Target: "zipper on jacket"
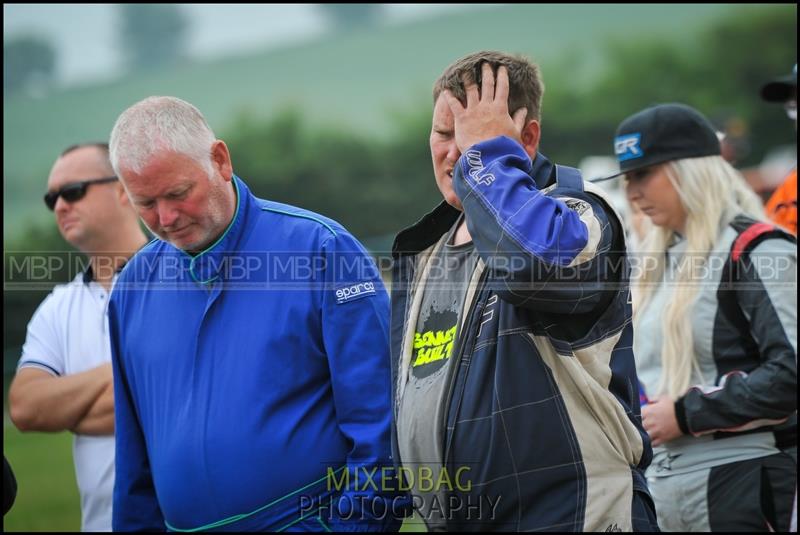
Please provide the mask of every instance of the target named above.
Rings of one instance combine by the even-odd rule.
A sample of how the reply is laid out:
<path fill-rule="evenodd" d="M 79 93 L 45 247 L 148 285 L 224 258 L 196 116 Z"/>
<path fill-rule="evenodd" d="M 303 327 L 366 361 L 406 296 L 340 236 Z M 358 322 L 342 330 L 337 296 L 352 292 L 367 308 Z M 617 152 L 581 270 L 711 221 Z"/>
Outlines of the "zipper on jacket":
<path fill-rule="evenodd" d="M 457 340 L 454 352 L 456 359 L 450 372 L 448 390 L 444 403 L 443 420 L 444 437 L 442 467 L 447 466 L 452 440 L 455 428 L 455 420 L 452 432 L 448 428 L 448 423 L 450 412 L 450 407 L 463 357 L 466 345 L 466 335 L 472 332 L 476 318 L 481 318 L 486 305 L 486 301 L 481 305 L 480 314 L 473 314 L 480 300 L 481 295 L 485 288 L 485 282 L 488 276 L 489 269 L 485 268 L 478 282 L 479 287 L 474 294 L 472 302 L 464 312 L 467 316 L 463 331 Z M 462 386 L 456 409 L 456 413 L 460 410 L 461 402 L 463 398 L 464 386 Z M 464 385 L 466 385 L 466 375 L 469 370 L 469 363 L 463 373 L 465 378 Z"/>

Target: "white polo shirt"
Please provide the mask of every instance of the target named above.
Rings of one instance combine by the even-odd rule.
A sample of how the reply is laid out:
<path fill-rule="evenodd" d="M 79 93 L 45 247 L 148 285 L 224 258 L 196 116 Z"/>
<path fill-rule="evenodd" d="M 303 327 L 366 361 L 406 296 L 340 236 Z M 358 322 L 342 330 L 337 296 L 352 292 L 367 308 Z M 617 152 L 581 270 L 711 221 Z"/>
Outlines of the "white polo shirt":
<path fill-rule="evenodd" d="M 70 283 L 57 286 L 39 306 L 28 325 L 26 338 L 17 370 L 26 367 L 35 367 L 59 377 L 86 371 L 111 361 L 111 354 L 107 312 L 110 293 L 92 279 L 91 269 L 85 273 L 80 274 Z M 114 463 L 115 447 L 114 436 L 96 436 L 74 435 L 73 452 L 77 482 L 81 498 L 82 531 L 110 531 L 112 526 L 112 498 L 114 482 Z"/>

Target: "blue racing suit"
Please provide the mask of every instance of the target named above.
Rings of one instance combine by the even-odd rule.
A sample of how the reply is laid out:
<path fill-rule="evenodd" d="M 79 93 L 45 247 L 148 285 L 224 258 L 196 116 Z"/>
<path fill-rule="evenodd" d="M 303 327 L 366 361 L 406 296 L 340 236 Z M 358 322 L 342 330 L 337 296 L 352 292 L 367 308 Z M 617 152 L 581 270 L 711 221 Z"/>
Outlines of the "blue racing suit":
<path fill-rule="evenodd" d="M 305 210 L 256 198 L 238 177 L 233 178 L 238 207 L 223 237 L 194 257 L 159 239 L 149 243 L 126 265 L 115 287 L 109 309 L 116 409 L 116 479 L 113 508 L 113 530 L 367 530 L 396 530 L 393 495 L 375 474 L 390 463 L 390 379 L 388 337 L 389 299 L 373 261 L 358 241 L 336 222 Z"/>

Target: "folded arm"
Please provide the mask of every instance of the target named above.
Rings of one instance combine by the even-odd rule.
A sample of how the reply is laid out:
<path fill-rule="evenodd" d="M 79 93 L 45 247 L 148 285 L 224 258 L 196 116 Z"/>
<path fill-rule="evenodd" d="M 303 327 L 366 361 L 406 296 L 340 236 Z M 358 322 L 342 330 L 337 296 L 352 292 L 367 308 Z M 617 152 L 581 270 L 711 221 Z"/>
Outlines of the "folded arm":
<path fill-rule="evenodd" d="M 55 376 L 41 369 L 30 367 L 21 368 L 14 379 L 9 391 L 10 416 L 15 425 L 22 431 L 39 431 L 54 432 L 68 430 L 76 432 L 92 431 L 88 434 L 113 434 L 113 383 L 111 363 L 84 372 L 63 376 Z M 109 395 L 111 404 L 109 411 L 108 400 Z"/>

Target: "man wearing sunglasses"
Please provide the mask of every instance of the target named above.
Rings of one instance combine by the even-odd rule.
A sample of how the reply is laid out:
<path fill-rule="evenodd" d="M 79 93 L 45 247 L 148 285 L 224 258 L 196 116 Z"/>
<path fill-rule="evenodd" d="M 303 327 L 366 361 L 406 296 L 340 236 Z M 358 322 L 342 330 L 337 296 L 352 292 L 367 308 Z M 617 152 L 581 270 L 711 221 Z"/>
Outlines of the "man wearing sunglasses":
<path fill-rule="evenodd" d="M 88 268 L 68 284 L 57 286 L 40 305 L 30 321 L 17 372 L 9 391 L 10 417 L 21 431 L 57 432 L 67 430 L 74 434 L 74 461 L 82 508 L 82 531 L 110 531 L 114 465 L 114 400 L 107 311 L 110 290 L 119 269 L 147 240 L 122 186 L 115 177 L 109 161 L 107 144 L 98 143 L 73 146 L 64 151 L 53 166 L 44 198 L 47 207 L 54 212 L 59 231 L 66 241 L 88 256 Z"/>
<path fill-rule="evenodd" d="M 60 197 L 69 204 L 71 204 L 81 199 L 85 196 L 89 186 L 93 184 L 100 184 L 118 181 L 117 176 L 111 176 L 100 178 L 70 183 L 54 191 L 48 191 L 44 196 L 44 200 L 47 207 L 54 212 L 57 201 Z"/>

